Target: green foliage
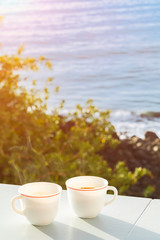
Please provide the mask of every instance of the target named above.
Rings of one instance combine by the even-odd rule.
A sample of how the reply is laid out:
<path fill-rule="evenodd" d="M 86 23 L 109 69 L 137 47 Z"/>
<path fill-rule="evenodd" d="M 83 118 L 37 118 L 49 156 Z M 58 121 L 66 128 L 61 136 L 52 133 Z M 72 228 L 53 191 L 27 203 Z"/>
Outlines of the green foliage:
<path fill-rule="evenodd" d="M 155 190 L 155 187 L 151 185 L 148 185 L 144 191 L 144 197 L 150 197 Z"/>
<path fill-rule="evenodd" d="M 33 80 L 33 88 L 29 91 L 20 85 L 21 78 L 18 72 L 24 70 L 30 70 L 37 71 L 39 61 L 51 70 L 52 66 L 51 63 L 43 57 L 36 59 L 27 57 L 23 58 L 21 55 L 23 49 L 22 45 L 15 56 L 9 56 L 5 55 L 0 57 L 0 136 L 0 181 L 4 183 L 21 184 L 34 181 L 51 181 L 56 182 L 63 186 L 66 180 L 71 177 L 79 175 L 94 175 L 103 177 L 109 180 L 109 184 L 116 186 L 122 195 L 128 190 L 130 186 L 136 183 L 140 177 L 150 173 L 146 170 L 141 168 L 135 169 L 135 172 L 130 172 L 124 163 L 120 161 L 113 170 L 108 166 L 107 159 L 103 159 L 100 153 L 106 143 L 115 149 L 119 142 L 113 136 L 115 130 L 112 124 L 108 120 L 110 111 L 101 111 L 93 105 L 92 100 L 88 100 L 85 106 L 77 105 L 75 111 L 62 116 L 60 112 L 64 105 L 64 100 L 60 103 L 59 108 L 54 108 L 52 114 L 47 114 L 47 100 L 49 96 L 47 85 L 44 89 L 42 96 L 39 91 L 35 90 L 36 80 Z M 50 78 L 45 82 L 48 84 L 54 79 Z M 55 93 L 60 89 L 56 86 Z"/>
<path fill-rule="evenodd" d="M 136 168 L 134 172 L 129 171 L 124 162 L 118 162 L 118 163 L 115 168 L 110 183 L 111 184 L 118 187 L 120 195 L 121 194 L 124 194 L 130 187 L 131 186 L 137 183 L 138 180 L 142 177 L 146 175 L 151 176 L 151 172 L 144 168 L 139 167 L 137 168 Z"/>

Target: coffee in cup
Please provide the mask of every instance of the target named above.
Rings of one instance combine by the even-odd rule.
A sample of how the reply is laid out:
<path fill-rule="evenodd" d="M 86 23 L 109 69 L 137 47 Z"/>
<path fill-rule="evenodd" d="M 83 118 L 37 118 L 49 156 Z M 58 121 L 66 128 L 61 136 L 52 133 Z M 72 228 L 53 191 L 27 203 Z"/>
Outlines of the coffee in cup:
<path fill-rule="evenodd" d="M 108 182 L 106 179 L 94 176 L 77 176 L 79 177 L 74 177 L 67 180 L 66 183 L 67 190 L 69 202 L 73 210 L 76 214 L 77 215 L 82 218 L 93 218 L 97 216 L 104 206 L 105 206 L 113 202 L 116 198 L 118 194 L 118 192 L 116 188 L 112 186 L 108 186 Z M 111 189 L 114 193 L 113 197 L 110 201 L 106 201 L 105 196 L 106 198 L 106 192 Z"/>

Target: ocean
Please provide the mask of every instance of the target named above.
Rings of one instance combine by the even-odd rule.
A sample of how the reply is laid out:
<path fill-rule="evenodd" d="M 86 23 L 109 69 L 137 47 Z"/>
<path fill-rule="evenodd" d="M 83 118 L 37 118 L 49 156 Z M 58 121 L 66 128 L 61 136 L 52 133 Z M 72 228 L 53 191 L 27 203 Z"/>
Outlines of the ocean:
<path fill-rule="evenodd" d="M 50 108 L 54 108 L 63 99 L 67 100 L 64 107 L 65 111 L 69 111 L 75 109 L 76 104 L 82 104 L 83 107 L 88 99 L 93 99 L 93 103 L 100 109 L 111 109 L 111 115 L 110 119 L 118 133 L 124 133 L 128 136 L 136 135 L 143 138 L 146 131 L 154 131 L 160 138 L 160 69 L 159 65 L 160 61 L 160 1 L 156 0 L 44 0 L 0 0 L 0 16 L 3 16 L 3 20 L 0 24 L 0 42 L 2 45 L 0 49 L 1 54 L 15 54 L 20 45 L 24 44 L 25 49 L 23 55 L 28 56 L 38 57 L 43 55 L 53 63 L 53 71 L 49 72 L 44 68 L 36 75 L 37 81 L 37 88 L 42 89 L 48 76 L 54 76 L 53 88 L 58 85 L 61 89 L 56 96 L 51 89 L 51 97 L 48 103 Z M 29 87 L 31 84 L 31 79 L 35 79 L 35 74 L 28 72 L 29 79 L 28 83 L 21 83 Z"/>

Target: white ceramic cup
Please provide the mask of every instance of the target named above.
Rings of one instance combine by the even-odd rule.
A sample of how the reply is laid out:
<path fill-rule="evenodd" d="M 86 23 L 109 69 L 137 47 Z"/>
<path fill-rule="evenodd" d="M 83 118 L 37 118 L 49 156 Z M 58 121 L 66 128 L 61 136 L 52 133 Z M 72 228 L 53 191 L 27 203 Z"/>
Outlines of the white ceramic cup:
<path fill-rule="evenodd" d="M 108 186 L 108 182 L 106 179 L 94 176 L 77 176 L 79 177 L 74 177 L 67 180 L 66 183 L 67 190 L 69 202 L 72 208 L 76 214 L 77 215 L 82 218 L 93 218 L 97 216 L 104 206 L 105 206 L 113 202 L 116 198 L 118 194 L 118 192 L 116 188 L 112 186 Z M 106 202 L 106 192 L 111 189 L 114 193 L 113 198 L 109 201 Z"/>
<path fill-rule="evenodd" d="M 11 205 L 12 203 L 12 208 L 18 213 L 25 216 L 29 221 L 32 224 L 41 226 L 50 224 L 56 216 L 57 214 L 59 202 L 60 197 L 62 189 L 61 186 L 58 185 L 54 183 L 46 182 L 34 182 L 32 183 L 28 183 L 19 187 L 18 191 L 19 195 L 14 197 L 12 200 Z M 20 199 L 21 201 L 21 206 L 22 210 L 16 208 L 15 205 L 15 201 L 17 200 Z"/>

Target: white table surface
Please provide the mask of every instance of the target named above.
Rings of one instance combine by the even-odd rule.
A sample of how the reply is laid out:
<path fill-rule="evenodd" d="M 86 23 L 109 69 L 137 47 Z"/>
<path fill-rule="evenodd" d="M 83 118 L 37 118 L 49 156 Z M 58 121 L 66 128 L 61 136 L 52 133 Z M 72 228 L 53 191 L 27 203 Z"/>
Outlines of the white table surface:
<path fill-rule="evenodd" d="M 160 218 L 160 200 L 154 200 L 147 198 L 143 198 L 119 196 L 114 203 L 105 207 L 99 215 L 99 216 L 93 219 L 80 219 L 73 213 L 69 206 L 67 198 L 67 194 L 65 190 L 63 190 L 60 203 L 58 214 L 54 221 L 50 225 L 42 227 L 36 227 L 31 225 L 25 217 L 18 214 L 11 209 L 11 198 L 18 194 L 18 187 L 20 186 L 14 185 L 0 184 L 0 239 L 5 240 L 49 240 L 53 239 L 58 240 L 98 240 L 103 239 L 110 240 L 121 239 L 138 240 L 142 239 L 147 240 L 147 239 L 154 240 L 160 239 L 160 224 L 159 226 Z M 106 195 L 106 199 L 110 199 L 111 195 Z M 150 235 L 150 239 L 146 237 Z M 139 234 L 142 234 L 141 239 Z M 145 238 L 142 238 L 144 233 Z M 150 226 L 152 222 L 153 227 Z"/>
<path fill-rule="evenodd" d="M 134 239 L 143 240 L 160 240 L 160 200 L 152 200 L 151 202 L 142 215 L 138 220 L 129 235 L 127 239 L 130 240 L 136 240 Z"/>

